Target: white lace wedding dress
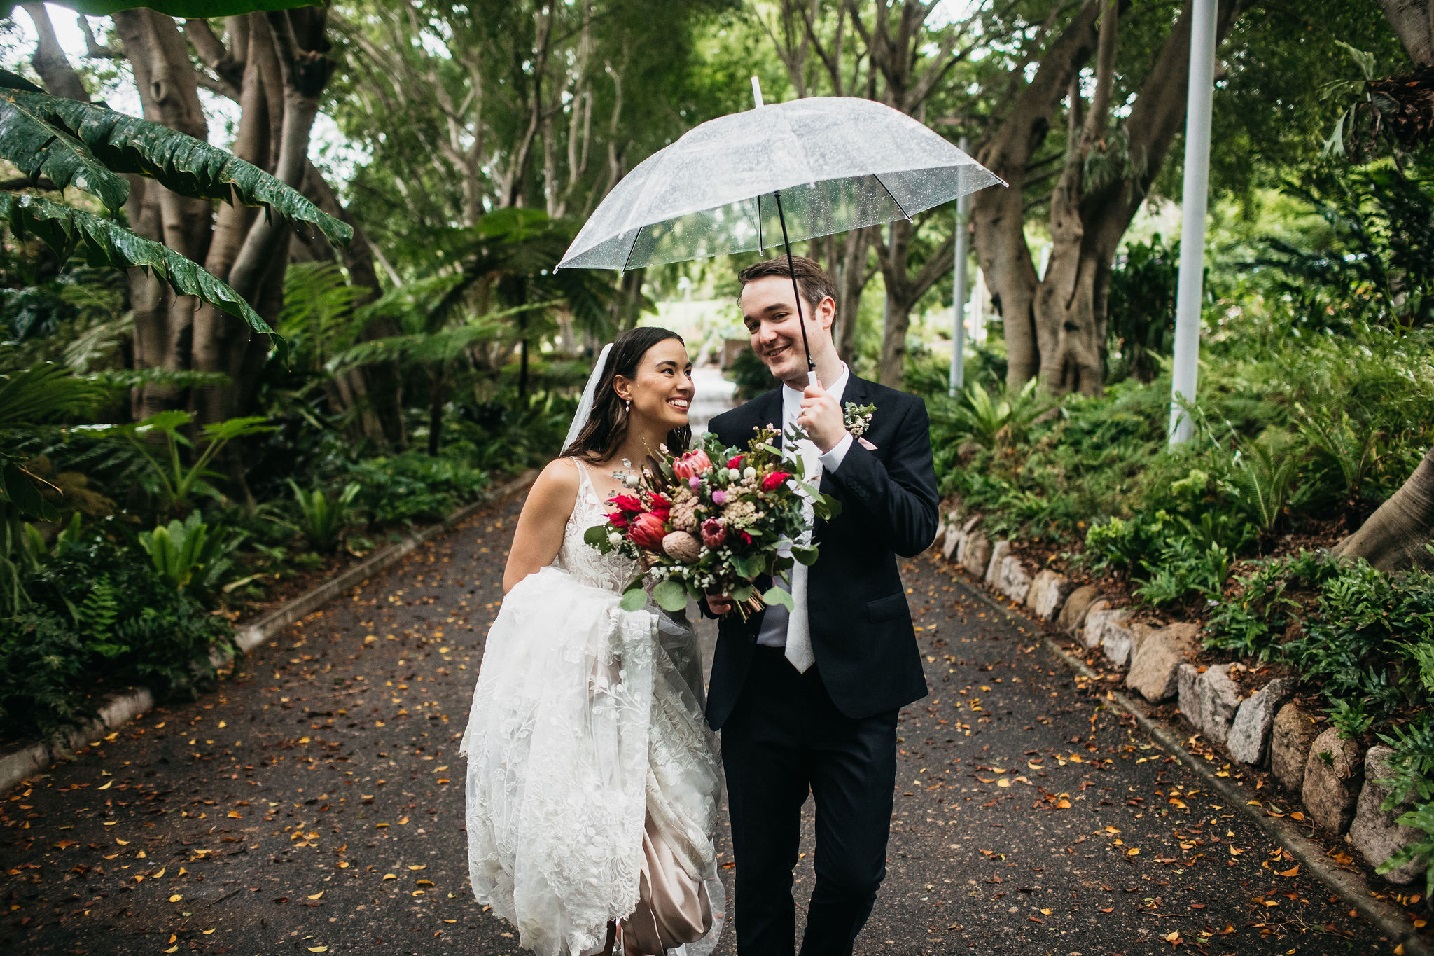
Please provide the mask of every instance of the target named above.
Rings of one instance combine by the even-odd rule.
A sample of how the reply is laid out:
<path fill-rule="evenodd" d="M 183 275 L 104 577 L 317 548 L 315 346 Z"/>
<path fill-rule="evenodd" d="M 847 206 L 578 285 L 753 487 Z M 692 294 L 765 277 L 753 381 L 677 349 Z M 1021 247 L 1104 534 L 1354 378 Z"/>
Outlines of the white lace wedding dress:
<path fill-rule="evenodd" d="M 688 913 L 702 903 L 700 919 L 710 914 L 711 930 L 679 952 L 700 956 L 713 949 L 723 921 L 723 899 L 713 845 L 722 772 L 714 738 L 702 715 L 702 671 L 691 627 L 654 610 L 622 611 L 619 594 L 636 572 L 635 562 L 615 552 L 604 556 L 583 542 L 584 530 L 603 521 L 603 508 L 585 468 L 579 463 L 580 489 L 555 563 L 522 580 L 507 595 L 489 635 L 461 752 L 467 754 L 467 829 L 471 883 L 478 900 L 518 928 L 522 946 L 548 956 L 573 956 L 603 948 L 609 921 L 645 915 L 648 927 L 662 924 L 664 908 L 652 899 L 678 897 Z M 630 941 L 641 935 L 636 918 L 623 927 Z"/>

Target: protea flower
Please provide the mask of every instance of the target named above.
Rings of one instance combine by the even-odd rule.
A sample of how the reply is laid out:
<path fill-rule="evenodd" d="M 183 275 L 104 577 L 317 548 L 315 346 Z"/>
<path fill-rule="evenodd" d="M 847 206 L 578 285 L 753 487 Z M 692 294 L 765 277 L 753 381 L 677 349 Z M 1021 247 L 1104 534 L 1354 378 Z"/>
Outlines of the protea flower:
<path fill-rule="evenodd" d="M 694 563 L 701 555 L 701 544 L 693 535 L 685 531 L 674 531 L 664 536 L 661 543 L 662 550 L 671 557 L 684 563 Z"/>

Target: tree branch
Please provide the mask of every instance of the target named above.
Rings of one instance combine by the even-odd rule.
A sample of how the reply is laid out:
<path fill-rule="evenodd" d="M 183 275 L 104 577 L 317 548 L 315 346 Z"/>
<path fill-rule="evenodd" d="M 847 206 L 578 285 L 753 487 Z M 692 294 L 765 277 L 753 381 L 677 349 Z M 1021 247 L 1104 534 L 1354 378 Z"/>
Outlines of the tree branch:
<path fill-rule="evenodd" d="M 58 41 L 53 25 L 43 3 L 24 3 L 23 7 L 33 23 L 37 34 L 37 46 L 31 62 L 48 92 L 54 95 L 85 102 L 90 100 L 78 74 L 70 63 Z"/>

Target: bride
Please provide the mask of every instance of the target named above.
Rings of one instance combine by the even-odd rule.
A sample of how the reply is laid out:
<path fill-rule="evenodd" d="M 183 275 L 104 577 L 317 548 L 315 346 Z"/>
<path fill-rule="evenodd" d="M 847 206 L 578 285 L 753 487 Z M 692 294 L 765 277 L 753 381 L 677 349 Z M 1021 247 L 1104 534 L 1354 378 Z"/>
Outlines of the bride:
<path fill-rule="evenodd" d="M 470 877 L 477 899 L 517 927 L 523 947 L 552 956 L 621 952 L 641 956 L 677 949 L 690 956 L 711 952 L 721 927 L 723 902 L 713 846 L 721 773 L 714 738 L 704 722 L 702 668 L 688 622 L 655 610 L 623 611 L 619 594 L 640 569 L 617 551 L 604 556 L 583 542 L 584 530 L 603 521 L 605 502 L 637 477 L 633 468 L 662 444 L 681 451 L 690 438 L 687 412 L 694 391 L 684 342 L 674 332 L 636 327 L 605 347 L 592 374 L 562 452 L 537 478 L 521 511 L 503 583 L 506 596 L 489 634 L 462 750 L 467 756 L 467 825 Z"/>

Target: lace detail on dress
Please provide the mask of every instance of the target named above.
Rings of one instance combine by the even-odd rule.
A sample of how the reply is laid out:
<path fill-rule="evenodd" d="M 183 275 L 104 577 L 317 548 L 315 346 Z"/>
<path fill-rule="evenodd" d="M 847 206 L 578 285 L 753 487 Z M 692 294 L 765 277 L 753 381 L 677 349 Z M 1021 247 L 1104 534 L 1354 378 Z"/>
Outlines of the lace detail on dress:
<path fill-rule="evenodd" d="M 563 544 L 553 565 L 567 571 L 584 584 L 621 593 L 638 574 L 640 567 L 637 561 L 616 551 L 604 555 L 585 543 L 584 534 L 589 528 L 605 523 L 606 510 L 595 489 L 586 465 L 574 457 L 579 476 L 579 489 L 572 514 L 565 528 Z"/>
<path fill-rule="evenodd" d="M 701 667 L 692 630 L 686 623 L 646 609 L 628 613 L 619 607 L 620 592 L 637 575 L 638 563 L 615 552 L 604 556 L 583 542 L 583 531 L 602 520 L 603 508 L 584 466 L 579 462 L 580 488 L 557 560 L 510 590 L 489 633 L 461 752 L 468 757 L 466 796 L 470 878 L 476 897 L 518 928 L 521 945 L 547 956 L 567 956 L 602 947 L 609 920 L 626 918 L 638 904 L 645 820 L 651 817 L 682 868 L 693 878 L 706 881 L 714 912 L 714 931 L 682 951 L 689 955 L 709 952 L 721 931 L 722 903 L 713 843 L 722 778 L 715 737 L 703 720 Z"/>

